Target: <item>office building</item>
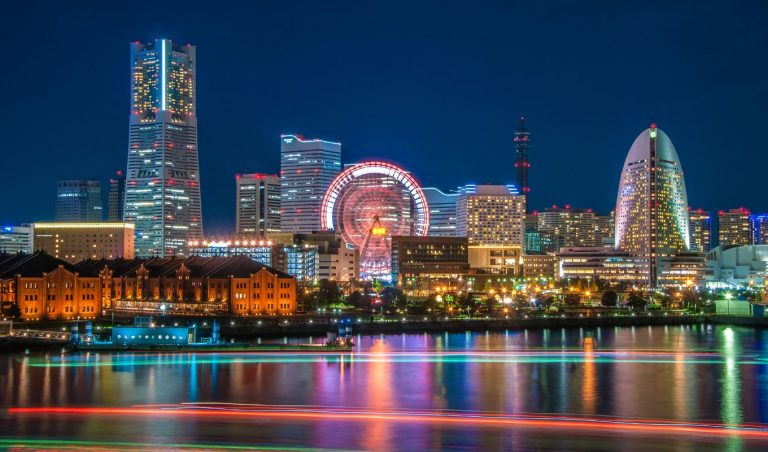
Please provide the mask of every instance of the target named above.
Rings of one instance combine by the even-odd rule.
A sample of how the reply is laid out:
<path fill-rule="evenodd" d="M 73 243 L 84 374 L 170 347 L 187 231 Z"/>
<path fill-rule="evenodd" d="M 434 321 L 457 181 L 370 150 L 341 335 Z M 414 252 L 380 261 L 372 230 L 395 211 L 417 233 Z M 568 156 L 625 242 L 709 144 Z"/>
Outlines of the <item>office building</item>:
<path fill-rule="evenodd" d="M 189 242 L 189 251 L 191 256 L 210 257 L 228 257 L 242 255 L 248 257 L 260 264 L 280 269 L 277 265 L 274 256 L 276 246 L 271 242 L 263 240 L 253 240 L 234 238 L 236 239 L 214 239 Z"/>
<path fill-rule="evenodd" d="M 648 287 L 657 287 L 661 260 L 689 250 L 690 246 L 688 207 L 683 171 L 676 151 L 669 137 L 652 123 L 649 127 L 637 137 L 627 154 L 621 176 L 616 205 L 615 244 L 617 250 L 627 253 L 641 264 Z"/>
<path fill-rule="evenodd" d="M 521 247 L 517 245 L 468 245 L 468 260 L 470 269 L 475 273 L 500 274 L 517 276 L 521 274 L 522 262 L 522 254 Z"/>
<path fill-rule="evenodd" d="M 564 207 L 559 207 L 555 205 L 542 211 L 537 214 L 538 223 L 537 228 L 538 232 L 553 235 L 556 239 L 558 248 L 564 246 L 570 247 L 579 246 L 598 246 L 602 244 L 598 241 L 597 231 L 598 231 L 596 216 L 592 209 L 573 209 L 569 204 Z"/>
<path fill-rule="evenodd" d="M 102 221 L 102 201 L 101 182 L 97 180 L 66 180 L 57 182 L 57 188 L 56 211 L 55 217 L 56 221 L 71 221 L 75 222 L 92 221 Z"/>
<path fill-rule="evenodd" d="M 751 217 L 750 211 L 742 207 L 735 209 L 731 209 L 727 211 L 719 211 L 718 215 L 719 241 L 719 246 L 733 245 L 738 246 L 751 244 L 753 239 Z"/>
<path fill-rule="evenodd" d="M 595 218 L 597 239 L 596 241 L 598 246 L 614 246 L 615 242 L 615 232 L 614 211 L 612 210 L 609 215 L 596 215 Z"/>
<path fill-rule="evenodd" d="M 444 192 L 436 188 L 430 187 L 422 188 L 429 207 L 429 222 L 428 235 L 435 237 L 456 237 L 456 202 L 459 195 L 457 192 Z"/>
<path fill-rule="evenodd" d="M 751 223 L 752 235 L 752 244 L 759 245 L 768 245 L 768 213 L 764 213 L 762 214 L 758 214 L 752 215 Z"/>
<path fill-rule="evenodd" d="M 31 225 L 24 225 L 20 226 L 3 226 L 0 230 L 0 254 L 10 254 L 25 253 L 30 254 L 33 250 L 33 229 Z"/>
<path fill-rule="evenodd" d="M 527 254 L 522 257 L 522 267 L 523 277 L 530 278 L 553 278 L 557 276 L 557 258 L 555 254 L 550 253 L 548 254 Z"/>
<path fill-rule="evenodd" d="M 647 264 L 634 258 L 630 253 L 622 251 L 609 247 L 595 246 L 597 247 L 562 247 L 557 254 L 559 278 L 568 278 L 599 279 L 613 283 L 623 283 L 627 285 L 645 284 L 647 280 Z"/>
<path fill-rule="evenodd" d="M 279 232 L 281 227 L 280 201 L 280 178 L 276 175 L 256 173 L 236 175 L 236 235 L 264 236 L 271 232 Z"/>
<path fill-rule="evenodd" d="M 33 224 L 34 240 L 34 247 L 36 251 L 44 251 L 58 259 L 73 263 L 88 259 L 110 259 L 121 258 L 132 259 L 134 255 L 134 225 L 130 223 L 118 222 L 39 222 Z"/>
<path fill-rule="evenodd" d="M 526 232 L 525 237 L 525 249 L 526 253 L 538 254 L 541 253 L 553 253 L 559 249 L 563 244 L 562 237 L 547 233 L 537 232 Z"/>
<path fill-rule="evenodd" d="M 526 197 L 519 194 L 516 188 L 512 185 L 468 185 L 460 189 L 460 194 L 457 200 L 457 236 L 466 237 L 470 245 L 488 246 L 516 246 L 522 250 L 524 246 L 524 229 L 526 205 Z"/>
<path fill-rule="evenodd" d="M 341 144 L 317 139 L 305 139 L 299 135 L 281 135 L 280 195 L 281 199 L 281 229 L 286 232 L 301 233 L 311 233 L 321 230 L 320 210 L 323 198 L 328 187 L 341 170 Z"/>
<path fill-rule="evenodd" d="M 340 234 L 332 232 L 307 234 L 294 234 L 276 233 L 280 240 L 274 241 L 262 238 L 235 237 L 194 241 L 189 244 L 191 254 L 204 257 L 227 257 L 244 255 L 263 265 L 270 266 L 287 273 L 302 281 L 321 279 L 345 282 L 358 278 L 359 272 L 359 251 L 343 240 Z"/>
<path fill-rule="evenodd" d="M 200 188 L 196 107 L 196 47 L 190 45 L 178 46 L 168 39 L 157 39 L 150 43 L 132 43 L 130 56 L 131 72 L 131 108 L 129 120 L 129 141 L 124 214 L 124 221 L 135 224 L 136 254 L 140 257 L 185 255 L 187 243 L 192 240 L 202 240 L 203 234 Z"/>
<path fill-rule="evenodd" d="M 708 252 L 711 248 L 711 236 L 712 232 L 711 227 L 711 218 L 710 213 L 705 211 L 702 209 L 691 209 L 689 212 L 689 222 L 690 244 L 691 251 Z"/>
<path fill-rule="evenodd" d="M 110 178 L 109 183 L 108 206 L 108 210 L 107 221 L 124 221 L 125 191 L 125 175 L 123 171 L 118 170 L 114 177 Z"/>
<path fill-rule="evenodd" d="M 411 287 L 408 282 L 412 284 L 415 277 L 432 281 L 441 281 L 450 282 L 469 272 L 468 243 L 466 237 L 394 236 L 392 240 L 392 280 L 399 284 Z"/>
<path fill-rule="evenodd" d="M 317 279 L 325 279 L 333 281 L 347 282 L 358 278 L 360 274 L 360 263 L 359 250 L 350 243 L 345 241 L 340 233 L 331 231 L 308 234 L 297 234 L 294 242 L 302 246 L 316 248 L 318 253 Z"/>

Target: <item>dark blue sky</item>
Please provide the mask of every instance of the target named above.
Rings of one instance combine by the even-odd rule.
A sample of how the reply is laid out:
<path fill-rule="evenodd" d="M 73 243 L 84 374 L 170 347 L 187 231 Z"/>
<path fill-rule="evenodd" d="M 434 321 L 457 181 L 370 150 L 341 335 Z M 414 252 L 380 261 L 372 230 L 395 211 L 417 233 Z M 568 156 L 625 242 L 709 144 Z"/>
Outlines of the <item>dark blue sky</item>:
<path fill-rule="evenodd" d="M 512 136 L 519 115 L 525 115 L 532 132 L 531 208 L 567 203 L 606 212 L 613 207 L 622 162 L 634 138 L 653 120 L 670 135 L 683 163 L 690 205 L 715 210 L 744 205 L 754 211 L 768 211 L 768 191 L 765 187 L 768 110 L 768 1 L 670 2 L 551 2 L 347 1 L 226 3 L 185 1 L 119 5 L 115 2 L 14 2 L 4 7 L 0 121 L 2 162 L 0 222 L 8 224 L 52 218 L 56 180 L 70 178 L 107 178 L 126 163 L 129 89 L 129 41 L 166 37 L 198 46 L 198 120 L 204 219 L 207 232 L 224 232 L 234 226 L 234 174 L 238 172 L 277 172 L 279 165 L 279 133 L 288 131 L 342 142 L 344 162 L 380 157 L 403 165 L 425 185 L 449 188 L 468 182 L 514 182 Z"/>

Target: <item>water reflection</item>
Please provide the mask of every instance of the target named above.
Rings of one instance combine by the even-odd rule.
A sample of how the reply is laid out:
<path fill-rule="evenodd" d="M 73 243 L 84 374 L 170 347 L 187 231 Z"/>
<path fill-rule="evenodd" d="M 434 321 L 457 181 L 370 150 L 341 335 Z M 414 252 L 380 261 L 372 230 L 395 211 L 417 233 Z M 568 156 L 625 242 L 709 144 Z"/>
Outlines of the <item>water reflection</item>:
<path fill-rule="evenodd" d="M 213 354 L 168 353 L 164 354 L 5 355 L 0 358 L 0 391 L 3 407 L 77 406 L 124 407 L 146 404 L 176 404 L 190 402 L 312 406 L 339 409 L 364 409 L 373 412 L 446 412 L 501 413 L 507 415 L 549 414 L 700 422 L 717 420 L 732 426 L 768 420 L 768 360 L 764 334 L 750 329 L 706 326 L 531 330 L 479 333 L 358 336 L 356 354 L 297 355 Z M 390 449 L 407 444 L 410 449 L 453 448 L 483 446 L 487 449 L 515 448 L 569 448 L 576 440 L 610 449 L 622 443 L 621 434 L 597 431 L 588 433 L 518 428 L 506 429 L 425 422 L 345 421 L 336 419 L 235 421 L 184 419 L 117 419 L 93 415 L 82 418 L 9 416 L 6 412 L 0 419 L 1 433 L 29 437 L 116 439 L 129 434 L 150 442 L 169 435 L 180 442 L 258 440 L 258 444 L 297 445 L 334 448 Z M 737 435 L 719 445 L 726 448 L 744 447 L 747 443 Z"/>

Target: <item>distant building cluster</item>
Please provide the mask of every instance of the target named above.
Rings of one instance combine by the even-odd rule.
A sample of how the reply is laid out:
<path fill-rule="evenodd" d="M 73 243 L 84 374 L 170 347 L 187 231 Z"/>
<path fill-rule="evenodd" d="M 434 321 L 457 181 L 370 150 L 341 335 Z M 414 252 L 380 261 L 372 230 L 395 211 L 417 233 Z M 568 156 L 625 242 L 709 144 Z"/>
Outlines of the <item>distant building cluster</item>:
<path fill-rule="evenodd" d="M 288 298 L 271 284 L 303 284 L 325 279 L 346 283 L 360 279 L 377 279 L 402 285 L 450 287 L 468 279 L 505 275 L 530 278 L 590 278 L 649 288 L 708 285 L 727 287 L 765 283 L 768 214 L 754 214 L 744 208 L 719 211 L 716 216 L 689 206 L 681 161 L 668 135 L 653 124 L 633 141 L 621 170 L 615 208 L 603 214 L 565 204 L 532 211 L 527 199 L 531 191 L 532 134 L 522 117 L 507 147 L 514 164 L 514 183 L 467 184 L 450 190 L 422 186 L 412 173 L 394 164 L 373 160 L 344 165 L 340 142 L 306 138 L 296 133 L 280 135 L 280 169 L 248 168 L 235 176 L 234 231 L 229 235 L 215 237 L 204 235 L 197 129 L 196 47 L 161 38 L 148 43 L 132 42 L 130 54 L 131 80 L 126 166 L 107 180 L 108 192 L 102 202 L 102 181 L 95 179 L 58 180 L 54 219 L 0 229 L 0 253 L 4 253 L 5 285 L 24 306 L 26 318 L 84 317 L 105 307 L 124 309 L 159 309 L 160 305 L 243 315 L 295 312 L 295 292 Z M 64 287 L 50 279 L 53 271 L 74 285 L 76 280 L 95 287 Z M 190 284 L 180 286 L 173 278 L 190 277 Z M 227 283 L 224 269 L 232 269 Z"/>

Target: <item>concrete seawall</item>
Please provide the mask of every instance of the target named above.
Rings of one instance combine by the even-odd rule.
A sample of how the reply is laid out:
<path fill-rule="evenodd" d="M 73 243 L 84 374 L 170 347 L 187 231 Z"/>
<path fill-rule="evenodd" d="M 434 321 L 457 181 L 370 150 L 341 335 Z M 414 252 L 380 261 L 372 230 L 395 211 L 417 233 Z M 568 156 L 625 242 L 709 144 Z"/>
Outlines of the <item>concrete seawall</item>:
<path fill-rule="evenodd" d="M 627 316 L 617 317 L 606 316 L 602 317 L 584 317 L 512 319 L 444 320 L 435 321 L 401 322 L 396 321 L 386 322 L 353 322 L 353 334 L 439 333 L 444 332 L 493 331 L 550 328 L 585 328 L 604 327 L 684 325 L 705 323 L 705 316 L 658 316 L 650 317 L 640 315 L 636 317 Z M 257 326 L 253 325 L 222 325 L 222 337 L 244 340 L 257 337 L 312 336 L 323 336 L 329 331 L 333 331 L 335 324 L 273 324 Z"/>
<path fill-rule="evenodd" d="M 628 315 L 617 316 L 609 315 L 584 317 L 558 316 L 504 319 L 408 319 L 408 321 L 371 321 L 367 319 L 358 320 L 354 316 L 344 317 L 353 319 L 353 334 L 409 334 L 476 331 L 474 332 L 554 328 L 581 328 L 614 327 L 713 324 L 761 328 L 768 327 L 768 318 L 713 315 L 666 315 L 656 312 L 650 316 L 645 313 L 638 313 L 634 316 Z M 286 337 L 325 336 L 327 332 L 336 330 L 339 326 L 329 317 L 305 317 L 289 319 L 287 324 L 286 319 L 266 318 L 262 320 L 250 319 L 246 322 L 241 319 L 220 319 L 222 338 L 240 341 L 250 341 L 259 338 L 263 339 Z M 20 338 L 0 337 L 0 351 L 15 351 L 27 348 L 34 350 L 39 349 L 61 350 L 62 344 L 47 344 L 40 341 L 24 341 Z M 210 322 L 207 327 L 200 328 L 199 334 L 203 337 L 210 335 Z M 62 328 L 64 322 L 48 322 L 45 326 Z M 38 324 L 24 324 L 23 328 L 36 328 Z M 168 323 L 175 321 L 184 322 L 182 318 L 172 320 L 167 318 Z M 108 328 L 109 321 L 98 322 Z"/>

